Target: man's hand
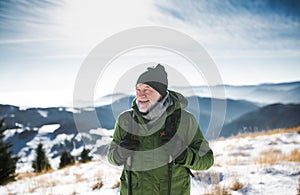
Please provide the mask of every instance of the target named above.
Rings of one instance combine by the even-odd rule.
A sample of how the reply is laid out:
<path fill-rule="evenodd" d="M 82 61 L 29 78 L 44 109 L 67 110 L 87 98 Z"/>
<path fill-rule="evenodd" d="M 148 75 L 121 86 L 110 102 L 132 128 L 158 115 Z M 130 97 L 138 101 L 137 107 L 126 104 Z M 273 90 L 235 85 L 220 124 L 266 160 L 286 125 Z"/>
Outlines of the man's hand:
<path fill-rule="evenodd" d="M 115 152 L 115 158 L 116 160 L 121 162 L 125 162 L 128 157 L 132 156 L 134 152 L 140 144 L 138 140 L 132 140 L 124 139 L 122 140 L 121 140 Z"/>

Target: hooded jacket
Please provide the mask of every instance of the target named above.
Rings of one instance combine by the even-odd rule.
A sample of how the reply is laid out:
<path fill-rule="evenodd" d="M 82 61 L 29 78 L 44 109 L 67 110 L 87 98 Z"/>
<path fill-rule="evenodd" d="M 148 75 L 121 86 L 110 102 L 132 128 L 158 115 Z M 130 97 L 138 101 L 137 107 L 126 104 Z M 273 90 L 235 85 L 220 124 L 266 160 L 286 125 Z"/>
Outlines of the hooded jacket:
<path fill-rule="evenodd" d="M 130 131 L 125 129 L 132 128 L 130 122 L 135 125 L 134 129 L 138 131 L 139 146 L 134 154 L 132 158 L 132 195 L 163 195 L 168 193 L 168 181 L 169 177 L 168 170 L 168 155 L 163 148 L 161 141 L 160 134 L 165 128 L 165 118 L 173 114 L 176 109 L 181 109 L 181 113 L 180 122 L 176 133 L 187 145 L 185 158 L 179 161 L 177 160 L 173 166 L 172 183 L 172 194 L 177 195 L 186 195 L 190 194 L 190 176 L 187 169 L 198 170 L 205 170 L 210 168 L 214 162 L 213 153 L 203 135 L 196 119 L 192 114 L 184 110 L 188 104 L 187 99 L 180 94 L 169 90 L 169 94 L 173 102 L 173 103 L 154 125 L 147 125 L 138 109 L 134 99 L 132 109 L 131 109 L 121 113 L 116 122 L 113 138 L 108 150 L 108 159 L 111 164 L 119 166 L 123 163 L 115 160 L 114 156 L 114 152 L 122 139 L 124 139 L 128 131 Z M 124 168 L 120 179 L 121 181 L 120 194 L 127 194 L 127 181 L 128 177 L 127 172 Z M 133 118 L 134 114 L 136 122 L 132 122 Z"/>

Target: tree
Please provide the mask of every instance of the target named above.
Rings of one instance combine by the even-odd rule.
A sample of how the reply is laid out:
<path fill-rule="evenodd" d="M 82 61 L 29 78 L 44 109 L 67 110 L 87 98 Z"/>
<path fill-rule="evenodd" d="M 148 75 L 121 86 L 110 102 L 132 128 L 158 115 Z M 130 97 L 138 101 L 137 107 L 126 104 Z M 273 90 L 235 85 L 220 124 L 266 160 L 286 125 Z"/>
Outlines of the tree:
<path fill-rule="evenodd" d="M 88 150 L 84 148 L 82 152 L 81 153 L 80 157 L 81 157 L 80 161 L 81 163 L 85 163 L 91 161 L 92 157 L 90 156 L 89 155 L 90 150 Z"/>
<path fill-rule="evenodd" d="M 7 129 L 8 128 L 3 128 L 4 120 L 3 118 L 0 122 L 0 185 L 2 185 L 15 180 L 16 174 L 15 172 L 16 168 L 16 164 L 19 158 L 20 157 L 13 157 L 12 153 L 13 152 L 8 149 L 12 147 L 12 144 L 8 143 L 5 143 L 3 139 L 4 139 L 4 133 Z"/>
<path fill-rule="evenodd" d="M 72 165 L 75 164 L 75 159 L 71 154 L 70 152 L 64 151 L 61 156 L 60 161 L 59 168 L 62 168 L 68 165 Z"/>
<path fill-rule="evenodd" d="M 32 168 L 34 169 L 34 172 L 40 172 L 47 171 L 51 169 L 51 166 L 45 152 L 43 148 L 43 144 L 39 143 L 39 144 L 36 150 L 36 157 L 32 164 Z"/>

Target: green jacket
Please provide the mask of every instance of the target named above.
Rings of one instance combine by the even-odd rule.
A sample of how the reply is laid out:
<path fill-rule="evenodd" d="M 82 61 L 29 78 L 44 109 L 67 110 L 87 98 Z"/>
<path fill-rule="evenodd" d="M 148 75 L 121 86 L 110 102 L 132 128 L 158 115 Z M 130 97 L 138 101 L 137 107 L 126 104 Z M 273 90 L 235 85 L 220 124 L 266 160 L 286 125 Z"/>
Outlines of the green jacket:
<path fill-rule="evenodd" d="M 176 109 L 184 109 L 187 105 L 187 100 L 180 94 L 169 90 L 169 93 L 174 103 L 167 109 L 165 116 L 158 120 L 157 124 L 152 127 L 146 125 L 134 101 L 133 104 L 132 109 L 121 113 L 116 123 L 113 138 L 108 150 L 108 159 L 111 164 L 119 166 L 123 163 L 115 161 L 114 153 L 120 141 L 126 136 L 128 127 L 132 119 L 132 111 L 137 118 L 138 123 L 132 123 L 137 126 L 140 144 L 132 159 L 132 194 L 135 195 L 165 195 L 168 191 L 168 180 L 169 176 L 168 171 L 168 156 L 165 151 L 161 146 L 160 134 L 164 129 L 164 122 L 165 118 L 173 113 Z M 177 132 L 180 138 L 188 145 L 186 158 L 180 162 L 176 162 L 173 166 L 172 183 L 172 194 L 177 195 L 186 195 L 190 194 L 190 176 L 187 169 L 200 170 L 205 170 L 210 168 L 214 162 L 213 153 L 203 135 L 196 119 L 192 114 L 184 110 L 182 110 L 180 123 Z M 121 177 L 121 185 L 120 194 L 127 194 L 127 172 L 124 168 Z"/>

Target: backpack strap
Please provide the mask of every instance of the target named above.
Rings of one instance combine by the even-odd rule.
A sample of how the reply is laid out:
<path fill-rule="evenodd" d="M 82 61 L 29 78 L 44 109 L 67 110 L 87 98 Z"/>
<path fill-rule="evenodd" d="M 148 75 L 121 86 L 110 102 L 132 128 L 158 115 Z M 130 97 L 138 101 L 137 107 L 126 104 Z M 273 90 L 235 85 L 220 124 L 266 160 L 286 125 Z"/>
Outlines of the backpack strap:
<path fill-rule="evenodd" d="M 176 134 L 181 117 L 181 109 L 176 109 L 171 115 L 167 117 L 165 124 L 165 129 L 160 133 L 160 137 L 167 136 L 173 137 Z M 189 168 L 186 167 L 187 172 L 193 177 L 195 177 Z"/>
<path fill-rule="evenodd" d="M 161 132 L 160 133 L 160 137 L 167 136 L 172 137 L 176 134 L 180 120 L 181 113 L 181 109 L 176 109 L 171 115 L 166 118 L 165 125 L 165 129 Z"/>
<path fill-rule="evenodd" d="M 128 126 L 127 133 L 125 137 L 126 140 L 133 140 L 138 141 L 139 139 L 138 135 L 132 134 L 133 131 L 134 133 L 136 129 L 134 129 L 135 127 L 134 122 L 135 124 L 135 116 L 133 110 L 131 110 L 129 111 L 132 118 L 132 120 L 130 120 Z"/>

